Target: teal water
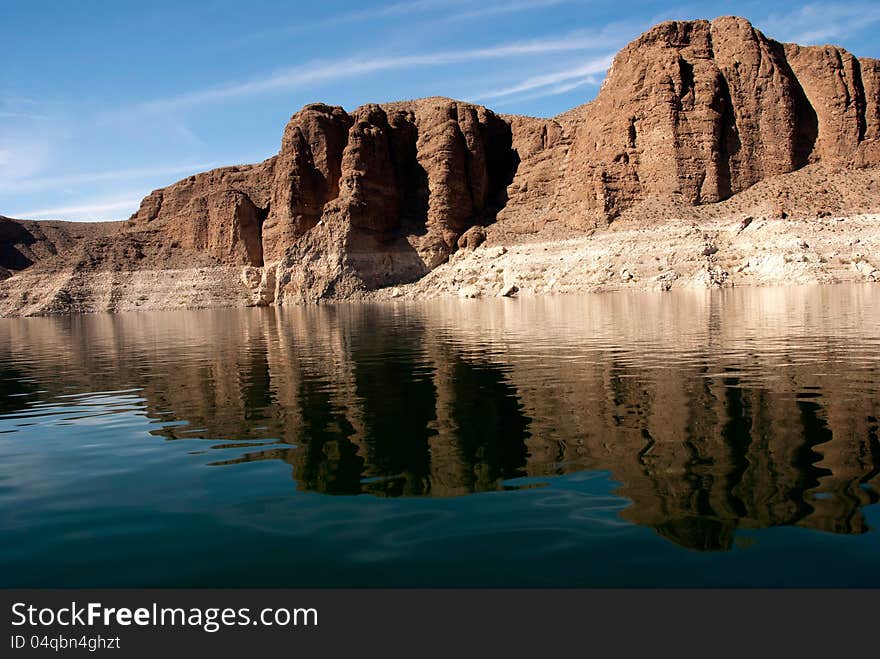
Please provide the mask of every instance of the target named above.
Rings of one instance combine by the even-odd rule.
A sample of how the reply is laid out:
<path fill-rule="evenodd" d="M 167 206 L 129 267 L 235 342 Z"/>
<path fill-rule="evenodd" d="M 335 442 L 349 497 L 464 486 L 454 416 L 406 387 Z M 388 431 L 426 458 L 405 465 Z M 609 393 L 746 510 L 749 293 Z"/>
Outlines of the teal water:
<path fill-rule="evenodd" d="M 150 313 L 0 320 L 0 586 L 880 586 L 880 286 L 841 285 L 830 287 L 600 295 L 541 299 Z"/>

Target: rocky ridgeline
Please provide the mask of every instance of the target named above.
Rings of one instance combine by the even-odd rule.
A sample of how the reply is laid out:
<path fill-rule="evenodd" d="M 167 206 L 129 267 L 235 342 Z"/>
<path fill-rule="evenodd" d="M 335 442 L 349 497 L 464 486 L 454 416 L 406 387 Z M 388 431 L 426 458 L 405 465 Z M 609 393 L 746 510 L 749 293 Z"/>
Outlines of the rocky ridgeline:
<path fill-rule="evenodd" d="M 229 278 L 229 299 L 197 298 L 205 278 L 180 276 L 189 296 L 179 299 L 166 286 L 162 305 L 277 304 L 356 297 L 368 291 L 417 280 L 447 261 L 461 244 L 472 247 L 485 235 L 473 228 L 495 224 L 511 234 L 536 233 L 552 221 L 576 231 L 603 228 L 636 204 L 658 199 L 687 206 L 724 201 L 762 181 L 816 164 L 857 169 L 880 164 L 880 63 L 832 46 L 804 47 L 769 40 L 742 18 L 726 17 L 710 21 L 666 22 L 648 31 L 617 54 L 596 100 L 552 119 L 499 115 L 483 107 L 443 98 L 364 106 L 350 113 L 338 107 L 312 103 L 294 115 L 285 129 L 279 154 L 259 164 L 222 168 L 193 176 L 147 195 L 137 213 L 114 234 L 82 241 L 74 251 L 65 249 L 27 269 L 52 285 L 16 284 L 25 272 L 7 281 L 1 312 L 8 314 L 54 311 L 116 309 L 112 302 L 130 298 L 126 291 L 99 291 L 94 287 L 126 278 L 87 275 L 149 270 L 237 267 L 243 276 Z"/>

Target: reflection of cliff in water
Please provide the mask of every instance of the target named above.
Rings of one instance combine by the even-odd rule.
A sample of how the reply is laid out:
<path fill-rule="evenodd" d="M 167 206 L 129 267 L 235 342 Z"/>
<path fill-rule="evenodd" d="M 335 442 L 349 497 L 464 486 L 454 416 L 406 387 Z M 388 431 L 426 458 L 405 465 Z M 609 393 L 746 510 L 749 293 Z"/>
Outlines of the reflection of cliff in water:
<path fill-rule="evenodd" d="M 0 328 L 0 350 L 20 364 L 22 351 L 61 355 L 60 373 L 38 372 L 45 360 L 33 358 L 34 372 L 25 375 L 53 394 L 72 381 L 94 391 L 138 387 L 161 437 L 223 440 L 207 460 L 218 466 L 258 460 L 282 460 L 290 465 L 297 488 L 333 494 L 369 493 L 380 496 L 450 496 L 515 487 L 522 475 L 540 479 L 587 469 L 609 470 L 620 485 L 617 493 L 632 502 L 622 515 L 681 545 L 702 550 L 730 549 L 737 529 L 793 524 L 840 534 L 866 531 L 862 507 L 878 501 L 880 389 L 880 292 L 870 288 L 844 287 L 829 289 L 669 295 L 616 295 L 554 300 L 412 306 L 346 306 L 299 309 L 155 314 L 6 321 Z"/>

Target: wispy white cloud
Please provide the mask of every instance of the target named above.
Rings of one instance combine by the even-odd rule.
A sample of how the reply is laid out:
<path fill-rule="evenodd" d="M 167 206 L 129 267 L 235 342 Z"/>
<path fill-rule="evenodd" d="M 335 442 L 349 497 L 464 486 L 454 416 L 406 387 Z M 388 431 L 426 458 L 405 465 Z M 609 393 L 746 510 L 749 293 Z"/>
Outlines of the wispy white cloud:
<path fill-rule="evenodd" d="M 803 5 L 795 11 L 786 14 L 774 13 L 758 23 L 762 30 L 772 38 L 808 45 L 823 44 L 833 40 L 839 40 L 869 29 L 876 29 L 876 25 L 880 20 L 880 6 L 875 3 L 837 3 L 817 2 Z"/>
<path fill-rule="evenodd" d="M 139 196 L 129 196 L 89 200 L 76 205 L 40 209 L 36 210 L 3 213 L 18 219 L 43 220 L 55 220 L 62 219 L 70 221 L 107 221 L 126 217 L 137 209 L 141 200 Z"/>
<path fill-rule="evenodd" d="M 49 117 L 47 115 L 43 115 L 32 113 L 24 112 L 4 111 L 0 110 L 0 118 L 21 119 L 45 119 Z"/>
<path fill-rule="evenodd" d="M 0 162 L 0 187 L 9 188 L 21 181 L 44 170 L 50 162 L 55 134 L 36 134 L 23 136 L 0 129 L 0 142 L 3 146 L 4 155 Z"/>
<path fill-rule="evenodd" d="M 264 38 L 308 31 L 327 26 L 332 26 L 355 22 L 362 22 L 396 16 L 430 12 L 438 10 L 447 10 L 470 5 L 472 0 L 414 0 L 410 2 L 399 2 L 340 13 L 316 21 L 304 22 L 271 30 L 266 30 L 246 35 L 245 39 Z"/>
<path fill-rule="evenodd" d="M 581 85 L 599 82 L 598 75 L 605 73 L 610 65 L 613 58 L 613 54 L 607 54 L 600 57 L 595 58 L 577 66 L 527 78 L 513 85 L 484 92 L 474 97 L 474 100 L 486 100 L 512 96 L 543 88 L 547 88 L 539 96 L 563 93 Z M 533 94 L 529 98 L 537 98 L 539 94 Z"/>
<path fill-rule="evenodd" d="M 341 12 L 321 19 L 309 21 L 300 21 L 296 23 L 247 33 L 238 38 L 224 44 L 226 48 L 246 45 L 251 43 L 283 38 L 292 35 L 313 32 L 322 28 L 331 27 L 357 22 L 366 22 L 418 13 L 431 13 L 438 10 L 451 9 L 470 5 L 470 0 L 414 0 L 410 2 L 399 2 L 346 12 Z"/>
<path fill-rule="evenodd" d="M 448 12 L 449 18 L 476 18 L 531 11 L 569 3 L 573 0 L 502 0 L 494 2 L 485 2 L 475 9 L 473 0 L 416 0 L 411 2 L 401 2 L 342 14 L 321 22 L 325 24 L 335 24 L 390 17 L 397 15 L 418 14 L 441 11 Z"/>
<path fill-rule="evenodd" d="M 386 71 L 445 65 L 491 59 L 500 59 L 540 54 L 595 50 L 604 46 L 606 41 L 593 33 L 578 32 L 558 37 L 504 43 L 479 49 L 439 51 L 431 53 L 373 57 L 356 56 L 338 60 L 318 61 L 281 71 L 271 75 L 241 82 L 234 82 L 150 101 L 134 108 L 135 112 L 164 112 L 233 99 L 298 88 L 310 84 Z"/>
<path fill-rule="evenodd" d="M 573 0 L 502 0 L 491 3 L 484 3 L 476 9 L 472 0 L 414 0 L 409 2 L 399 2 L 340 13 L 319 20 L 302 22 L 277 28 L 249 33 L 227 45 L 239 45 L 314 31 L 322 28 L 360 22 L 367 22 L 404 16 L 421 15 L 430 16 L 431 24 L 466 19 L 472 19 L 537 10 L 568 3 Z"/>
<path fill-rule="evenodd" d="M 583 78 L 551 87 L 544 88 L 532 93 L 502 99 L 493 103 L 493 107 L 498 108 L 549 96 L 560 95 L 581 87 L 588 86 L 598 86 L 601 82 L 597 76 L 588 76 Z"/>
<path fill-rule="evenodd" d="M 472 0 L 412 0 L 365 8 L 335 15 L 306 25 L 306 29 L 327 25 L 338 25 L 347 23 L 367 21 L 406 15 L 432 13 L 440 11 L 457 11 L 461 8 L 466 8 L 472 6 Z"/>
<path fill-rule="evenodd" d="M 8 89 L 0 89 L 0 117 L 10 121 L 0 121 L 0 148 L 5 153 L 0 160 L 0 188 L 8 187 L 24 179 L 36 175 L 51 165 L 53 154 L 57 148 L 70 134 L 72 129 L 70 118 L 65 112 L 46 104 L 40 104 L 31 99 L 20 96 Z"/>
<path fill-rule="evenodd" d="M 496 4 L 486 4 L 474 9 L 467 9 L 450 14 L 446 19 L 447 21 L 460 20 L 471 20 L 506 14 L 519 13 L 540 10 L 567 4 L 571 0 L 521 0 L 503 2 Z"/>
<path fill-rule="evenodd" d="M 0 194 L 8 192 L 22 193 L 48 189 L 56 189 L 68 186 L 125 180 L 146 179 L 164 176 L 193 174 L 208 169 L 219 166 L 219 162 L 205 162 L 198 163 L 139 168 L 126 168 L 97 172 L 88 172 L 79 174 L 25 179 L 10 182 L 0 181 Z M 0 151 L 0 165 L 4 164 L 3 154 L 10 156 L 8 152 Z"/>
<path fill-rule="evenodd" d="M 0 118 L 9 119 L 41 120 L 49 118 L 49 115 L 42 111 L 39 104 L 35 100 L 12 93 L 10 90 L 2 89 L 0 92 Z"/>

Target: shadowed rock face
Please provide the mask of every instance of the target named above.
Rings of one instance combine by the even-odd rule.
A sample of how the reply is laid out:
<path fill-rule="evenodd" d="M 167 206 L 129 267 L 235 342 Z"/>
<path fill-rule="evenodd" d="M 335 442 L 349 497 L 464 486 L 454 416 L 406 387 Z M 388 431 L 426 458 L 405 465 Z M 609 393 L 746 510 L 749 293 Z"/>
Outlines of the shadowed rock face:
<path fill-rule="evenodd" d="M 24 269 L 33 264 L 33 260 L 26 254 L 32 244 L 37 242 L 37 238 L 21 223 L 4 217 L 0 217 L 0 241 L 2 241 L 2 251 L 0 251 L 0 266 L 3 270 L 5 276 L 9 276 L 11 272 Z"/>
<path fill-rule="evenodd" d="M 116 270 L 137 269 L 165 261 L 178 252 L 201 264 L 272 267 L 263 284 L 275 287 L 259 297 L 265 304 L 347 297 L 380 287 L 414 281 L 447 260 L 468 228 L 499 222 L 513 233 L 532 232 L 554 219 L 576 228 L 600 227 L 640 201 L 655 199 L 694 205 L 722 201 L 762 181 L 819 162 L 848 168 L 880 165 L 880 62 L 857 58 L 836 46 L 804 47 L 769 40 L 744 19 L 726 16 L 712 21 L 663 22 L 618 53 L 596 100 L 552 119 L 500 116 L 483 107 L 439 97 L 362 107 L 352 112 L 321 104 L 308 105 L 293 116 L 285 129 L 279 154 L 259 164 L 223 168 L 193 176 L 148 195 L 122 231 L 148 238 L 119 237 L 149 246 L 140 261 L 113 260 Z M 90 256 L 88 244 L 80 261 L 110 268 L 106 259 Z M 51 265 L 56 271 L 67 266 L 63 252 Z"/>
<path fill-rule="evenodd" d="M 79 242 L 95 239 L 118 230 L 120 224 L 115 222 L 98 223 L 49 222 L 18 220 L 0 216 L 0 279 L 3 279 L 42 261 L 51 260 L 59 254 L 69 253 Z"/>

